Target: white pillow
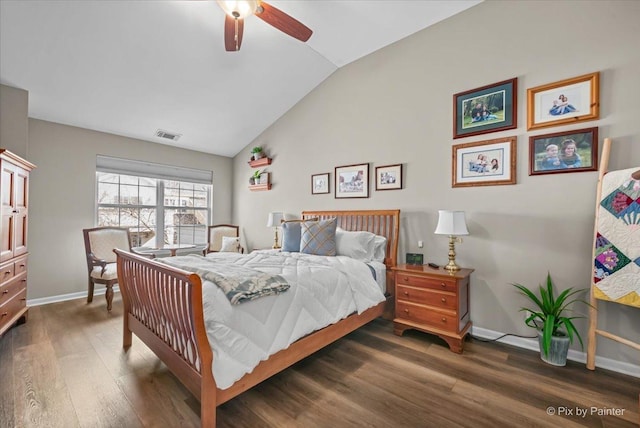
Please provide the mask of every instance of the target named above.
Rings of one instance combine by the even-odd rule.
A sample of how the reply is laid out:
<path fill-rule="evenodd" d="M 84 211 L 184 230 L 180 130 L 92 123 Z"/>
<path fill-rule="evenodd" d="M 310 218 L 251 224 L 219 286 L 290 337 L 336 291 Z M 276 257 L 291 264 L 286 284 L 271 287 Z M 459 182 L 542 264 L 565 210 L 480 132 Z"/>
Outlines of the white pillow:
<path fill-rule="evenodd" d="M 366 231 L 347 231 L 337 227 L 336 232 L 336 250 L 338 255 L 348 256 L 357 260 L 366 261 L 375 260 L 383 262 L 386 248 L 386 238 L 374 234 Z"/>
<path fill-rule="evenodd" d="M 386 253 L 387 240 L 384 236 L 374 235 L 374 244 L 373 255 L 372 259 L 376 261 L 383 262 L 384 264 L 384 260 Z"/>
<path fill-rule="evenodd" d="M 222 239 L 222 243 L 221 247 L 220 252 L 240 252 L 240 238 L 238 237 L 231 237 L 223 236 Z"/>

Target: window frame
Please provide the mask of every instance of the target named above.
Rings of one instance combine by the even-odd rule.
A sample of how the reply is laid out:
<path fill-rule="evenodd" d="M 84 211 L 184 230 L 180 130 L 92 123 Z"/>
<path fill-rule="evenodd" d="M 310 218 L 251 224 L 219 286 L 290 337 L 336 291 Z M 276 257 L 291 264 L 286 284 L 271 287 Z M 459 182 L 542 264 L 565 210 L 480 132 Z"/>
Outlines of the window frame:
<path fill-rule="evenodd" d="M 100 226 L 100 208 L 114 208 L 118 210 L 118 227 L 140 228 L 140 223 L 136 226 L 121 225 L 122 218 L 120 210 L 124 207 L 137 210 L 146 209 L 156 210 L 155 221 L 155 247 L 160 247 L 159 241 L 166 245 L 165 236 L 167 227 L 165 223 L 165 210 L 187 210 L 204 213 L 205 224 L 200 225 L 196 224 L 190 225 L 177 225 L 169 226 L 178 230 L 177 242 L 194 244 L 198 247 L 206 247 L 208 239 L 207 232 L 212 220 L 212 200 L 213 188 L 212 184 L 192 181 L 176 177 L 168 178 L 150 177 L 146 175 L 137 175 L 131 172 L 101 170 L 97 168 L 95 184 L 95 224 Z M 99 196 L 100 180 L 101 174 L 109 174 L 117 176 L 118 196 L 118 201 L 121 200 L 122 175 L 138 178 L 137 188 L 142 187 L 139 180 L 144 177 L 156 180 L 156 205 L 112 203 L 99 203 Z M 171 181 L 192 186 L 203 186 L 206 200 L 205 206 L 199 207 L 194 206 L 170 205 L 165 205 L 166 183 Z M 181 239 L 181 233 L 184 228 L 192 228 L 192 239 L 188 242 Z M 204 238 L 204 242 L 196 242 L 198 228 L 202 228 Z M 158 237 L 161 232 L 163 237 Z M 179 184 L 177 189 L 181 190 Z M 194 189 L 192 193 L 198 191 Z M 132 184 L 124 184 L 130 186 Z"/>

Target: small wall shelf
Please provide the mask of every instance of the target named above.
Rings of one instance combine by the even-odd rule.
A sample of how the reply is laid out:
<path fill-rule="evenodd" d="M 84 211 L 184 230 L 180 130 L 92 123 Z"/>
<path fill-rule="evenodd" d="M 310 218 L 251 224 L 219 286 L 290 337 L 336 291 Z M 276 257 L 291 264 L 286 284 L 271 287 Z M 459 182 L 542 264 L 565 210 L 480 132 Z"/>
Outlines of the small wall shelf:
<path fill-rule="evenodd" d="M 267 183 L 269 184 L 264 184 L 252 185 L 248 186 L 251 191 L 266 191 L 271 189 L 271 183 Z"/>
<path fill-rule="evenodd" d="M 248 162 L 249 165 L 253 168 L 270 165 L 272 161 L 272 159 L 268 157 L 264 157 L 257 160 L 253 160 Z"/>

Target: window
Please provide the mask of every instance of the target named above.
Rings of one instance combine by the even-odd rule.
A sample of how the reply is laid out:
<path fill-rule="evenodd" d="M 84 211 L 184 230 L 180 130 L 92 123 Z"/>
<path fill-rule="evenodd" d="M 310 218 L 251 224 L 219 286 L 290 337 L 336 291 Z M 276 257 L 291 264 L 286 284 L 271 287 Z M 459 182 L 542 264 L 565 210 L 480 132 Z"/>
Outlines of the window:
<path fill-rule="evenodd" d="M 132 246 L 160 247 L 164 244 L 186 244 L 205 245 L 207 241 L 207 228 L 210 216 L 211 184 L 118 173 L 100 170 L 100 156 L 98 160 L 97 183 L 97 226 L 109 226 L 128 227 L 131 232 Z"/>

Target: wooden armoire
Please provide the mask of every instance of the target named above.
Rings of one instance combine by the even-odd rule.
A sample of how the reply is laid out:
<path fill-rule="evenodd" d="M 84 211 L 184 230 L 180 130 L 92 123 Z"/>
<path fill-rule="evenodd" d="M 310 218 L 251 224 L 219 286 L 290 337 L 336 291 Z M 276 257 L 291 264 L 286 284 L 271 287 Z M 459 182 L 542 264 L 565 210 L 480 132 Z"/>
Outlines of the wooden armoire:
<path fill-rule="evenodd" d="M 0 234 L 2 241 L 0 245 L 0 337 L 15 323 L 26 321 L 28 309 L 26 305 L 27 287 L 27 257 L 28 206 L 29 174 L 35 165 L 4 149 L 0 149 L 0 191 L 1 211 Z"/>

